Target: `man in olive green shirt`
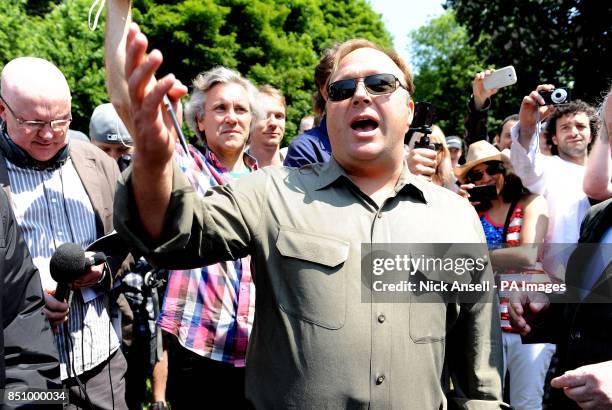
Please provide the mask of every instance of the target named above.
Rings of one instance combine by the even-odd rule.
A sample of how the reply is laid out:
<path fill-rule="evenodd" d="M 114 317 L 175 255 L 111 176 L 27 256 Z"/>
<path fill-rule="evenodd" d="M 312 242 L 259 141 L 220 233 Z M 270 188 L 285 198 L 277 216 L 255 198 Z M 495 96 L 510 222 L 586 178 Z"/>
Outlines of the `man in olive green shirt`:
<path fill-rule="evenodd" d="M 255 322 L 247 353 L 247 398 L 258 408 L 315 408 L 428 409 L 447 408 L 447 399 L 464 408 L 499 408 L 501 404 L 501 346 L 496 303 L 378 303 L 361 277 L 361 244 L 379 243 L 484 242 L 480 222 L 469 203 L 451 192 L 415 178 L 403 164 L 403 138 L 413 116 L 412 79 L 409 70 L 401 58 L 363 40 L 350 41 L 339 47 L 328 87 L 322 91 L 327 100 L 327 124 L 334 155 L 330 162 L 297 169 L 270 167 L 241 179 L 231 186 L 214 187 L 201 201 L 172 161 L 173 139 L 159 103 L 166 92 L 176 99 L 187 90 L 170 75 L 156 81 L 152 76 L 161 62 L 161 53 L 154 51 L 145 57 L 146 39 L 133 25 L 128 36 L 126 71 L 132 105 L 135 151 L 132 171 L 116 195 L 116 225 L 121 234 L 150 259 L 171 268 L 197 266 L 252 255 L 257 293 Z M 445 395 L 445 366 L 452 377 L 454 392 L 452 398 Z M 236 121 L 230 113 L 225 120 L 229 131 Z"/>

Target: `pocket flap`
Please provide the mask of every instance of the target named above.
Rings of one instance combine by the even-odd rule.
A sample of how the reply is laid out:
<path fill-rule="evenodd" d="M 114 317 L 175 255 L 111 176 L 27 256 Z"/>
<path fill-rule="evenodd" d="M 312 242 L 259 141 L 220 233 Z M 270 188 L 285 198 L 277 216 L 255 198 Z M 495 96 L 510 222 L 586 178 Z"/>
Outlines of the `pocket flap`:
<path fill-rule="evenodd" d="M 281 227 L 276 243 L 277 248 L 282 256 L 296 258 L 330 267 L 335 267 L 346 261 L 348 257 L 350 243 L 346 241 L 324 235 L 306 232 L 293 228 Z"/>

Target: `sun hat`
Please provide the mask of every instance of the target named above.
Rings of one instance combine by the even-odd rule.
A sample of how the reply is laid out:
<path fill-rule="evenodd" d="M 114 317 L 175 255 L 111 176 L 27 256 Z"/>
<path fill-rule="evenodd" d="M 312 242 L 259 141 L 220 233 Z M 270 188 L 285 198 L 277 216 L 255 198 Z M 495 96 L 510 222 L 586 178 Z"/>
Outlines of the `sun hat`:
<path fill-rule="evenodd" d="M 466 158 L 466 163 L 463 165 L 455 167 L 454 170 L 455 176 L 463 183 L 465 183 L 465 177 L 470 170 L 481 163 L 492 161 L 499 161 L 503 162 L 506 169 L 511 170 L 511 165 L 509 153 L 509 150 L 505 150 L 501 152 L 491 144 L 485 140 L 481 140 L 470 145 Z"/>

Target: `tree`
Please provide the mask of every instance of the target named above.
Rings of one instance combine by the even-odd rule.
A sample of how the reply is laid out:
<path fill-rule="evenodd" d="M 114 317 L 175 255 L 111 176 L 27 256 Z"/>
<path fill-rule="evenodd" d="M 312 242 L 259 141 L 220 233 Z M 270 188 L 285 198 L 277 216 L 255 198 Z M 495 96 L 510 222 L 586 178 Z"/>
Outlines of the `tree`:
<path fill-rule="evenodd" d="M 384 46 L 391 46 L 391 38 L 386 31 L 379 15 L 363 0 L 347 0 L 340 2 L 329 2 L 321 0 L 171 0 L 161 1 L 139 0 L 134 3 L 135 9 L 134 18 L 149 37 L 150 44 L 164 53 L 165 58 L 161 73 L 172 72 L 184 83 L 189 84 L 196 74 L 218 65 L 224 65 L 238 70 L 257 84 L 270 84 L 280 89 L 286 97 L 288 107 L 285 143 L 295 136 L 301 117 L 311 112 L 311 96 L 314 91 L 314 68 L 323 49 L 334 42 L 356 37 L 364 37 L 378 42 Z"/>
<path fill-rule="evenodd" d="M 456 22 L 454 12 L 450 10 L 440 16 L 432 20 L 426 25 L 411 32 L 413 62 L 417 73 L 415 77 L 415 100 L 431 102 L 436 109 L 436 122 L 447 135 L 463 135 L 463 119 L 466 113 L 466 105 L 472 89 L 472 81 L 475 73 L 482 69 L 482 64 L 477 55 L 476 46 L 469 44 L 467 30 Z"/>
<path fill-rule="evenodd" d="M 334 42 L 356 37 L 364 37 L 378 42 L 384 46 L 391 46 L 391 39 L 383 25 L 380 15 L 374 12 L 365 0 L 345 0 L 338 2 L 319 0 L 134 0 L 134 18 L 148 36 L 151 46 L 162 50 L 165 58 L 160 74 L 172 72 L 187 85 L 200 72 L 218 65 L 233 67 L 258 84 L 268 83 L 280 89 L 286 96 L 288 107 L 288 120 L 285 143 L 295 136 L 300 119 L 311 111 L 311 95 L 314 90 L 314 68 L 323 49 Z M 55 63 L 65 74 L 73 94 L 73 128 L 87 131 L 90 114 L 97 105 L 108 100 L 104 81 L 103 48 L 104 18 L 100 19 L 100 25 L 96 31 L 89 31 L 87 24 L 87 15 L 91 0 L 16 0 L 0 2 L 0 69 L 4 62 L 21 55 L 33 55 L 46 58 Z"/>
<path fill-rule="evenodd" d="M 55 5 L 50 2 L 39 1 L 30 3 L 25 0 L 14 2 L 0 2 L 0 70 L 5 63 L 16 57 L 29 55 L 44 58 L 52 62 L 60 68 L 66 77 L 72 93 L 72 111 L 73 121 L 70 128 L 81 130 L 87 133 L 90 115 L 98 104 L 108 101 L 105 85 L 103 55 L 104 25 L 96 31 L 90 31 L 87 24 L 87 13 L 91 0 L 71 0 Z M 45 7 L 49 7 L 51 11 L 39 17 Z"/>
<path fill-rule="evenodd" d="M 606 1 L 584 0 L 493 0 L 485 2 L 470 0 L 447 0 L 446 5 L 456 10 L 457 20 L 466 26 L 472 44 L 485 34 L 490 40 L 482 44 L 478 51 L 486 63 L 499 67 L 511 64 L 515 66 L 519 80 L 513 97 L 502 103 L 513 107 L 516 112 L 522 98 L 541 83 L 551 83 L 558 86 L 573 84 L 572 96 L 594 103 L 612 82 L 612 75 L 607 58 L 612 52 L 612 3 Z"/>

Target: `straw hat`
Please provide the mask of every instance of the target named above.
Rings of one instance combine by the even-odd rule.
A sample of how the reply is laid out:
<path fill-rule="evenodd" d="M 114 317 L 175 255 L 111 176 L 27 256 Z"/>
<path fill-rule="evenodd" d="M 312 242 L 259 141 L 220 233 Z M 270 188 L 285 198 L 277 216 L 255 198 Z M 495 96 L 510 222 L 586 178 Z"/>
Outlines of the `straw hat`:
<path fill-rule="evenodd" d="M 457 178 L 463 183 L 465 183 L 465 177 L 470 170 L 479 164 L 490 161 L 502 161 L 507 170 L 511 170 L 510 153 L 507 149 L 501 152 L 491 144 L 485 140 L 481 140 L 470 145 L 466 158 L 466 162 L 464 165 L 455 167 L 454 172 Z"/>

